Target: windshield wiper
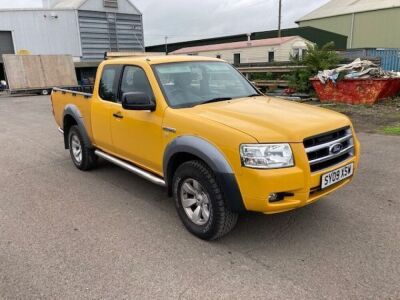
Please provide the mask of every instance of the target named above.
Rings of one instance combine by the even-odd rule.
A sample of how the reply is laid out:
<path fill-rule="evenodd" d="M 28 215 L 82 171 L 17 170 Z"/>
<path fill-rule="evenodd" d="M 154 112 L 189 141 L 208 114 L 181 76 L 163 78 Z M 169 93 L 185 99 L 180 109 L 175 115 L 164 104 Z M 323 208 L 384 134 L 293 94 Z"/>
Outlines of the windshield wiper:
<path fill-rule="evenodd" d="M 223 101 L 232 100 L 232 97 L 216 97 L 218 98 L 214 98 L 200 103 L 198 105 L 206 104 L 211 103 Z"/>
<path fill-rule="evenodd" d="M 196 105 L 201 105 L 211 103 L 223 101 L 231 100 L 234 98 L 230 97 L 218 97 L 211 99 L 200 103 Z M 264 96 L 261 94 L 255 94 L 257 93 L 246 96 L 244 97 L 253 97 Z"/>

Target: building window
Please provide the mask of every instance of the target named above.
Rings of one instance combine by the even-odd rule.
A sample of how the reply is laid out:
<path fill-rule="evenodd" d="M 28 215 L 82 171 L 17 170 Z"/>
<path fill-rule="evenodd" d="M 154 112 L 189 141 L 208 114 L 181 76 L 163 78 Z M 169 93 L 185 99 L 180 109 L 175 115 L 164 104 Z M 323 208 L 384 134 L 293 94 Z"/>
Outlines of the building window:
<path fill-rule="evenodd" d="M 307 51 L 306 49 L 298 48 L 294 48 L 293 51 L 293 57 L 294 57 L 299 60 L 302 60 L 305 55 L 306 55 Z"/>
<path fill-rule="evenodd" d="M 301 57 L 301 52 L 299 48 L 294 48 L 293 51 L 293 57 L 297 59 L 300 59 Z"/>
<path fill-rule="evenodd" d="M 239 65 L 241 62 L 241 54 L 239 53 L 235 53 L 234 56 L 234 65 Z"/>
<path fill-rule="evenodd" d="M 111 8 L 116 8 L 117 10 L 118 6 L 118 0 L 104 0 L 104 7 Z"/>
<path fill-rule="evenodd" d="M 268 62 L 274 62 L 275 60 L 275 52 L 273 51 L 269 51 L 268 54 Z"/>

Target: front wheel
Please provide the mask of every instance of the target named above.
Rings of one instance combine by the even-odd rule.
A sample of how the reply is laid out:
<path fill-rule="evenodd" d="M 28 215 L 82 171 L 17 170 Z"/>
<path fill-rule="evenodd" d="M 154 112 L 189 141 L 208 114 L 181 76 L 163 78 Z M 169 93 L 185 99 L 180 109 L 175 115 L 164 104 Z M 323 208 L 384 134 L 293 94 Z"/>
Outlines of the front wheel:
<path fill-rule="evenodd" d="M 200 238 L 206 240 L 212 240 L 217 239 L 228 233 L 235 227 L 238 218 L 238 214 L 231 211 L 227 206 L 220 188 L 213 173 L 206 164 L 200 161 L 189 161 L 181 165 L 177 170 L 174 176 L 173 183 L 173 190 L 176 208 L 180 218 L 185 226 L 191 233 Z"/>
<path fill-rule="evenodd" d="M 86 146 L 83 139 L 78 126 L 72 126 L 69 131 L 68 137 L 69 147 L 71 158 L 75 166 L 82 171 L 86 171 L 91 169 L 95 167 L 97 159 L 95 155 L 93 150 Z"/>

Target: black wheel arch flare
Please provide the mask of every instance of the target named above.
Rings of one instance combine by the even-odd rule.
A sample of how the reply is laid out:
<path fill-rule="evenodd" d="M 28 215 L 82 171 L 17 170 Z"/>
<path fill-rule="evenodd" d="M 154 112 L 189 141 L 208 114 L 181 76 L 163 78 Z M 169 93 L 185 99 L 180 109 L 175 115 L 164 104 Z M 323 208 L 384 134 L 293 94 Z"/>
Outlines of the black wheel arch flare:
<path fill-rule="evenodd" d="M 221 189 L 227 202 L 228 207 L 234 212 L 240 213 L 246 211 L 237 181 L 232 168 L 222 153 L 213 145 L 207 141 L 199 137 L 191 136 L 182 136 L 173 140 L 167 147 L 164 154 L 163 164 L 164 178 L 171 194 L 172 186 L 174 160 L 181 154 L 188 154 L 197 157 L 206 163 L 214 173 Z"/>
<path fill-rule="evenodd" d="M 65 127 L 70 125 L 69 124 L 65 124 L 65 122 L 68 118 L 72 118 L 75 122 L 79 129 L 85 144 L 88 148 L 93 148 L 93 146 L 86 129 L 85 124 L 84 124 L 82 115 L 79 110 L 79 109 L 76 105 L 70 104 L 65 107 L 63 115 L 63 122 L 64 138 L 65 149 L 69 148 L 68 138 L 69 128 Z"/>

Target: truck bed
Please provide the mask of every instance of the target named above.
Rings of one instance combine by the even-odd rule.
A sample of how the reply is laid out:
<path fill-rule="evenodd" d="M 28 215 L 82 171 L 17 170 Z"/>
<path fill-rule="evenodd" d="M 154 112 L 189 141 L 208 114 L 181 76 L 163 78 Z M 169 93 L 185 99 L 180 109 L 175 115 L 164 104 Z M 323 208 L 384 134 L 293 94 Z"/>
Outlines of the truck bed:
<path fill-rule="evenodd" d="M 59 127 L 63 130 L 63 123 L 64 111 L 67 106 L 74 106 L 78 108 L 82 115 L 81 116 L 85 126 L 88 134 L 90 138 L 92 137 L 91 122 L 91 103 L 92 93 L 84 92 L 85 91 L 92 91 L 94 87 L 86 86 L 78 86 L 76 87 L 67 88 L 63 89 L 59 88 L 54 88 L 51 96 L 51 100 L 53 108 L 53 113 L 56 121 Z"/>

